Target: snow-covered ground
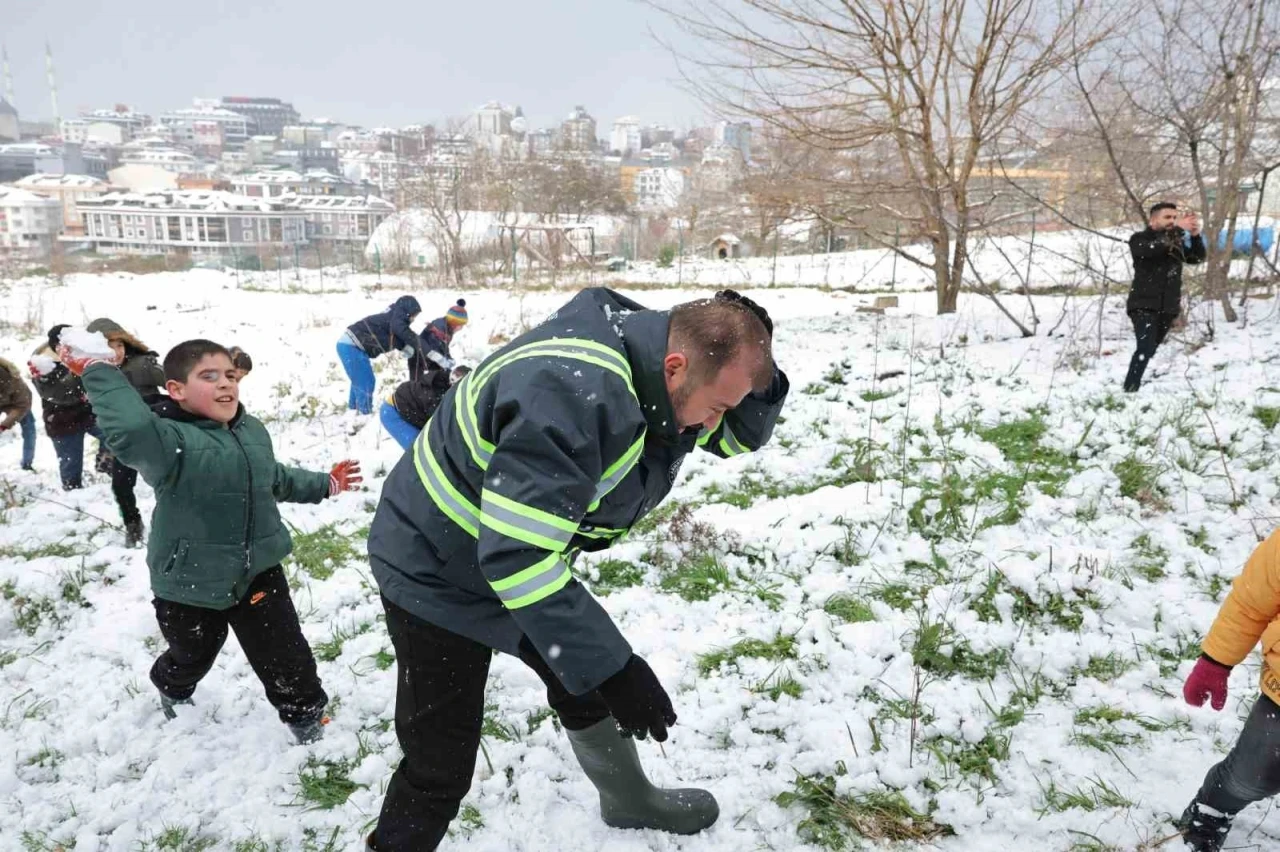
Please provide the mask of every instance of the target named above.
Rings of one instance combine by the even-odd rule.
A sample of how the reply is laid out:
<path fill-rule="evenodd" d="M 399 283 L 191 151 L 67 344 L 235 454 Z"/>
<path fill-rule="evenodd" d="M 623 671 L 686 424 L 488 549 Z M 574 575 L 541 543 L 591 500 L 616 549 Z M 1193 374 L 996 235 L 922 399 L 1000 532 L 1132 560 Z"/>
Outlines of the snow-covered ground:
<path fill-rule="evenodd" d="M 839 836 L 838 813 L 911 849 L 1129 850 L 1163 838 L 1209 766 L 1231 745 L 1257 693 L 1257 656 L 1234 673 L 1226 712 L 1187 708 L 1179 689 L 1230 580 L 1279 513 L 1274 427 L 1280 408 L 1280 305 L 1252 300 L 1244 329 L 1218 327 L 1216 339 L 1192 351 L 1176 338 L 1157 355 L 1153 379 L 1136 398 L 1118 393 L 1132 337 L 1119 302 L 1037 296 L 1042 335 L 1022 340 L 986 300 L 964 296 L 958 315 L 933 318 L 931 293 L 908 295 L 884 316 L 855 311 L 868 297 L 813 288 L 752 291 L 777 320 L 776 356 L 793 381 L 785 419 L 764 451 L 727 461 L 699 453 L 688 461 L 661 520 L 577 568 L 671 692 L 681 719 L 664 751 L 643 743 L 641 756 L 656 781 L 709 786 L 723 806 L 719 824 L 696 838 L 608 830 L 598 819 L 593 791 L 544 708 L 541 684 L 514 659 L 494 661 L 483 758 L 447 850 L 589 849 L 718 852 L 875 846 Z M 142 552 L 126 550 L 104 476 L 72 495 L 59 491 L 52 448 L 41 434 L 34 476 L 19 472 L 17 429 L 0 438 L 0 850 L 350 850 L 371 826 L 399 751 L 392 730 L 396 667 L 362 548 L 384 475 L 401 453 L 375 421 L 342 411 L 348 390 L 333 348 L 342 327 L 404 293 L 395 280 L 330 276 L 326 294 L 238 288 L 233 274 L 199 271 L 147 276 L 73 276 L 60 288 L 29 278 L 0 290 L 0 355 L 22 364 L 49 325 L 110 315 L 159 351 L 196 335 L 246 347 L 257 365 L 241 390 L 245 405 L 269 425 L 281 460 L 317 469 L 351 456 L 365 463 L 366 490 L 315 506 L 281 506 L 299 533 L 294 595 L 334 705 L 325 740 L 308 748 L 293 744 L 232 637 L 186 713 L 165 724 L 146 672 L 163 643 L 155 624 Z M 431 318 L 465 295 L 472 318 L 454 352 L 470 364 L 565 300 L 566 292 L 414 290 Z M 1242 848 L 1276 848 L 1280 827 L 1262 805 L 1243 814 L 1231 839 Z M 708 290 L 663 290 L 629 295 L 663 308 Z M 400 380 L 402 361 L 377 362 L 382 389 Z"/>

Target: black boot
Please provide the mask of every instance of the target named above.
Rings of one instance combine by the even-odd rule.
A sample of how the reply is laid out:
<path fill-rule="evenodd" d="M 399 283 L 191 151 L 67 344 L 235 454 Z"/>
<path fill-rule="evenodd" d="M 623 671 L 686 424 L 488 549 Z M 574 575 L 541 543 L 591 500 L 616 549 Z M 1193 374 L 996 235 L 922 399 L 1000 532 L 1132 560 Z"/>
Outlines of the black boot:
<path fill-rule="evenodd" d="M 1233 815 L 1224 814 L 1193 799 L 1176 823 L 1176 827 L 1181 831 L 1185 843 L 1195 852 L 1220 852 L 1232 825 Z"/>
<path fill-rule="evenodd" d="M 128 548 L 133 549 L 140 547 L 144 541 L 145 533 L 145 527 L 140 516 L 134 516 L 125 519 L 126 545 Z"/>
<path fill-rule="evenodd" d="M 300 745 L 307 745 L 318 741 L 324 737 L 324 727 L 329 721 L 328 716 L 308 722 L 289 723 L 289 727 Z"/>
<path fill-rule="evenodd" d="M 160 702 L 162 711 L 167 720 L 174 720 L 177 716 L 175 707 L 179 705 L 185 705 L 189 706 L 193 704 L 191 698 L 181 699 L 173 699 L 160 692 Z"/>
<path fill-rule="evenodd" d="M 718 804 L 710 792 L 699 789 L 660 789 L 649 782 L 641 766 L 634 741 L 620 734 L 613 718 L 609 717 L 585 730 L 566 732 L 574 752 L 587 775 L 599 792 L 602 818 L 607 825 L 617 828 L 654 829 L 682 835 L 696 834 L 714 823 L 719 815 Z"/>

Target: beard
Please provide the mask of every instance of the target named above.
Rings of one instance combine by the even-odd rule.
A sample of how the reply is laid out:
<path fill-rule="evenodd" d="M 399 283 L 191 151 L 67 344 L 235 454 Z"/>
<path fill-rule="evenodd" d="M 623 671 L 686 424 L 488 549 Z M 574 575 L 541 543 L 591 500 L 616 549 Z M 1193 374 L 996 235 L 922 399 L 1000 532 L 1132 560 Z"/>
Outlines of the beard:
<path fill-rule="evenodd" d="M 672 405 L 678 422 L 678 426 L 682 429 L 690 427 L 682 421 L 682 412 L 691 395 L 694 388 L 692 382 L 687 379 L 682 385 L 671 392 L 670 396 Z"/>

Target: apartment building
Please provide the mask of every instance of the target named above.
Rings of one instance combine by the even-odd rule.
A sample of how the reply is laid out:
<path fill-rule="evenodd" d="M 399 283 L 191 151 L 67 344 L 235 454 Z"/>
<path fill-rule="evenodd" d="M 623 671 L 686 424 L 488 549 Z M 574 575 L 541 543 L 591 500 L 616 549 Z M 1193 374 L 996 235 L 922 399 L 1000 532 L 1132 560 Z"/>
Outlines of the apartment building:
<path fill-rule="evenodd" d="M 61 204 L 56 200 L 13 186 L 0 186 L 0 253 L 25 257 L 39 257 L 49 253 L 61 228 Z"/>
<path fill-rule="evenodd" d="M 80 201 L 105 194 L 112 188 L 106 181 L 87 175 L 34 174 L 18 180 L 15 186 L 19 189 L 57 201 L 61 209 L 61 232 L 69 236 L 80 236 L 84 234 L 84 222 L 77 205 Z"/>
<path fill-rule="evenodd" d="M 361 251 L 379 224 L 395 212 L 395 206 L 389 202 L 375 196 L 291 196 L 281 200 L 287 208 L 303 213 L 306 218 L 306 237 L 312 242 L 347 245 L 353 243 L 358 244 Z"/>

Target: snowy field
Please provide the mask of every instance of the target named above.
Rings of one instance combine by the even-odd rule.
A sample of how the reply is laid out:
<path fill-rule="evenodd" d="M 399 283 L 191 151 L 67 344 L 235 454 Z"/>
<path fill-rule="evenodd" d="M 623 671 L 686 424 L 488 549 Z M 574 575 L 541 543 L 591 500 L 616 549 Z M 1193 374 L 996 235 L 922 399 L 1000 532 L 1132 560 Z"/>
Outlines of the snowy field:
<path fill-rule="evenodd" d="M 478 775 L 445 849 L 736 852 L 767 849 L 1122 850 L 1153 848 L 1238 731 L 1257 694 L 1257 655 L 1233 673 L 1227 711 L 1187 708 L 1179 689 L 1230 581 L 1279 513 L 1275 426 L 1280 414 L 1280 305 L 1251 300 L 1244 330 L 1219 326 L 1216 340 L 1194 351 L 1176 338 L 1157 355 L 1153 379 L 1136 398 L 1118 393 L 1132 338 L 1120 301 L 1036 297 L 1042 335 L 1023 341 L 985 299 L 963 297 L 958 315 L 933 318 L 933 293 L 910 295 L 885 315 L 855 312 L 869 297 L 809 288 L 751 292 L 777 319 L 776 356 L 793 383 L 784 420 L 764 451 L 730 460 L 691 456 L 667 505 L 615 549 L 579 563 L 582 576 L 671 691 L 680 719 L 664 749 L 642 743 L 641 756 L 655 781 L 708 786 L 722 803 L 719 824 L 696 838 L 609 830 L 599 821 L 594 792 L 546 709 L 539 680 L 514 659 L 495 660 Z M 277 720 L 233 637 L 185 712 L 165 724 L 146 672 L 161 646 L 142 552 L 126 550 L 106 478 L 88 471 L 83 492 L 60 492 L 51 444 L 40 434 L 35 475 L 20 473 L 17 429 L 0 438 L 0 850 L 357 850 L 399 755 L 392 729 L 396 666 L 362 545 L 385 474 L 401 454 L 376 421 L 343 411 L 348 390 L 333 347 L 342 328 L 405 291 L 350 277 L 325 294 L 237 289 L 235 275 L 196 271 L 148 276 L 73 276 L 60 288 L 28 279 L 0 289 L 0 355 L 22 364 L 49 325 L 110 315 L 159 351 L 195 335 L 245 347 L 256 360 L 241 399 L 271 429 L 280 460 L 320 470 L 347 456 L 364 462 L 366 490 L 319 505 L 280 507 L 297 532 L 288 574 L 333 707 L 324 741 L 302 748 Z M 468 364 L 569 298 L 565 292 L 415 290 L 430 319 L 464 295 L 472 318 L 454 348 Z M 1280 823 L 1263 804 L 1237 820 L 1233 849 L 1280 847 Z M 709 290 L 630 292 L 651 307 L 669 306 Z M 377 361 L 381 397 L 404 373 L 403 360 Z M 145 515 L 153 498 L 138 484 Z"/>

